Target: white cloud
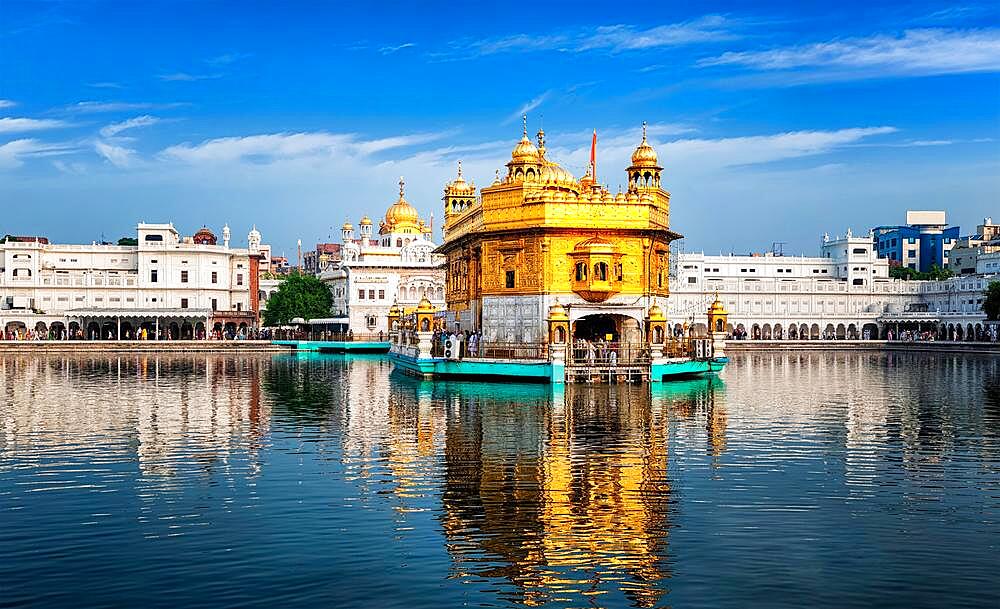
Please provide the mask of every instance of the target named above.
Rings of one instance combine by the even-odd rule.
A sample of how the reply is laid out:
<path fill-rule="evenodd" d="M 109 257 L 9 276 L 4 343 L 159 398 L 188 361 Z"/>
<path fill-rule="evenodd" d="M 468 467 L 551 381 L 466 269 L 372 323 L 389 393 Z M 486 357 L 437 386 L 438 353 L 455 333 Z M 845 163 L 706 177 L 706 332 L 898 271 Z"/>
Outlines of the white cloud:
<path fill-rule="evenodd" d="M 62 128 L 70 125 L 62 120 L 46 119 L 16 118 L 0 118 L 0 133 L 12 133 L 36 131 Z"/>
<path fill-rule="evenodd" d="M 719 15 L 706 15 L 693 20 L 644 28 L 632 25 L 616 24 L 543 35 L 526 34 L 522 33 L 491 39 L 462 39 L 454 41 L 449 45 L 454 53 L 479 56 L 513 52 L 562 51 L 585 51 L 600 50 L 614 52 L 678 46 L 697 43 L 730 40 L 742 37 L 738 30 L 744 23 Z"/>
<path fill-rule="evenodd" d="M 838 40 L 759 51 L 730 52 L 698 62 L 702 66 L 740 66 L 763 71 L 812 70 L 838 79 L 847 78 L 945 74 L 952 73 L 1000 71 L 1000 29 L 966 30 L 916 29 L 907 31 L 899 36 L 876 36 Z"/>
<path fill-rule="evenodd" d="M 169 147 L 161 152 L 161 157 L 191 163 L 210 163 L 242 161 L 246 160 L 264 163 L 290 159 L 330 157 L 335 154 L 353 157 L 364 156 L 391 149 L 422 144 L 438 139 L 446 134 L 414 134 L 364 141 L 351 134 L 334 134 L 326 132 L 304 132 L 300 133 L 283 133 L 211 139 L 198 144 L 185 143 Z"/>
<path fill-rule="evenodd" d="M 222 74 L 194 74 L 183 72 L 175 72 L 177 73 L 164 74 L 157 76 L 161 80 L 171 82 L 191 82 L 195 81 L 216 79 L 221 78 Z"/>
<path fill-rule="evenodd" d="M 114 144 L 102 141 L 96 141 L 94 145 L 96 152 L 106 160 L 115 166 L 121 168 L 125 168 L 132 165 L 136 154 L 135 150 Z"/>
<path fill-rule="evenodd" d="M 26 138 L 11 141 L 0 145 L 0 168 L 12 168 L 22 166 L 24 158 L 67 154 L 75 151 L 75 147 L 65 144 L 55 144 L 42 142 L 36 139 Z"/>
<path fill-rule="evenodd" d="M 66 108 L 69 111 L 81 113 L 105 113 L 144 110 L 163 109 L 169 109 L 187 106 L 189 104 L 178 102 L 163 103 L 141 102 L 113 102 L 91 101 L 83 101 Z"/>
<path fill-rule="evenodd" d="M 116 82 L 108 81 L 103 81 L 101 82 L 88 83 L 88 87 L 103 89 L 122 89 L 125 87 L 121 84 Z"/>
<path fill-rule="evenodd" d="M 411 48 L 417 46 L 416 43 L 408 42 L 399 45 L 391 46 L 384 46 L 379 49 L 379 52 L 384 55 L 392 54 L 404 49 Z"/>
<path fill-rule="evenodd" d="M 16 104 L 14 101 L 5 99 L 0 99 L 0 108 L 7 108 L 15 106 Z"/>
<path fill-rule="evenodd" d="M 141 115 L 121 122 L 109 124 L 100 130 L 101 136 L 107 138 L 113 137 L 123 131 L 134 128 L 154 125 L 161 120 L 156 117 L 148 115 Z"/>
<path fill-rule="evenodd" d="M 503 124 L 508 124 L 520 119 L 529 112 L 530 112 L 542 105 L 546 100 L 550 98 L 553 92 L 552 90 L 548 90 L 537 96 L 524 104 L 515 112 L 506 118 L 503 122 Z"/>
<path fill-rule="evenodd" d="M 206 65 L 220 66 L 229 65 L 251 56 L 249 53 L 237 53 L 227 53 L 212 57 L 205 60 Z"/>

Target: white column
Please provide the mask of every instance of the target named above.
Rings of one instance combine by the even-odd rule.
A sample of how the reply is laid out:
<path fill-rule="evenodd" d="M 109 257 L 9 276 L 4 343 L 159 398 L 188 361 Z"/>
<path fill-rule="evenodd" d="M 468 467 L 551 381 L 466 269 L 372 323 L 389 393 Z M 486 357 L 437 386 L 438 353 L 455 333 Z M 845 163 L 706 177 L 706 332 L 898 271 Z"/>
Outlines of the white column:
<path fill-rule="evenodd" d="M 117 328 L 116 339 L 120 341 L 121 339 L 121 319 L 119 315 L 116 319 L 117 324 Z"/>
<path fill-rule="evenodd" d="M 157 315 L 155 318 L 154 316 L 154 333 L 153 338 L 154 340 L 158 340 L 159 334 L 159 319 Z"/>

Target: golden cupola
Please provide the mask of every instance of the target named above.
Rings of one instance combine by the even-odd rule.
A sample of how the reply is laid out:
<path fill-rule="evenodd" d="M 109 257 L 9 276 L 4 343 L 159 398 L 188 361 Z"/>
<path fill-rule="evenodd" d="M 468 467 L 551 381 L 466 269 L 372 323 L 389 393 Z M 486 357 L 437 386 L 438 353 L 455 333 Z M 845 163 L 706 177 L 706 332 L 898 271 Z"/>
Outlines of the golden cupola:
<path fill-rule="evenodd" d="M 366 215 L 364 216 L 363 216 L 359 223 L 361 226 L 365 226 L 372 225 L 372 220 Z"/>
<path fill-rule="evenodd" d="M 404 194 L 405 182 L 401 176 L 399 183 L 399 199 L 387 209 L 385 219 L 380 228 L 380 234 L 407 232 L 420 233 L 420 220 L 418 211 L 406 201 Z"/>
<path fill-rule="evenodd" d="M 632 154 L 631 165 L 628 169 L 629 187 L 630 191 L 649 189 L 660 189 L 662 167 L 658 163 L 657 153 L 647 140 L 647 125 L 643 121 L 642 128 L 642 141 Z"/>
<path fill-rule="evenodd" d="M 459 159 L 457 177 L 452 181 L 447 184 L 445 189 L 446 195 L 465 196 L 469 196 L 473 195 L 475 191 L 475 187 L 474 183 L 465 182 L 462 171 L 462 163 Z"/>
<path fill-rule="evenodd" d="M 527 133 L 527 122 L 526 115 L 522 115 L 523 129 L 521 139 L 512 151 L 511 160 L 507 163 L 508 171 L 507 180 L 517 182 L 537 182 L 544 160 L 538 149 L 529 139 Z"/>

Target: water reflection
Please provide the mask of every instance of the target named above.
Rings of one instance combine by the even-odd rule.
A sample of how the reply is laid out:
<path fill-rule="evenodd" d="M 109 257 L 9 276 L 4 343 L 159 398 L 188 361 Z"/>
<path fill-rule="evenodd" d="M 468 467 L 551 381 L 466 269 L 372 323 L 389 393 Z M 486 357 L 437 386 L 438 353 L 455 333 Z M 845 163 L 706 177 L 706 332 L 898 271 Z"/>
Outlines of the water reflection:
<path fill-rule="evenodd" d="M 724 376 L 645 387 L 565 386 L 420 382 L 395 373 L 385 358 L 318 355 L 124 355 L 0 357 L 0 543 L 9 555 L 0 565 L 0 581 L 16 583 L 5 594 L 13 605 L 64 606 L 80 589 L 109 604 L 245 604 L 247 589 L 259 605 L 289 600 L 340 606 L 593 606 L 597 607 L 869 605 L 888 586 L 905 585 L 902 605 L 954 605 L 957 586 L 970 605 L 999 591 L 983 560 L 1000 516 L 1000 365 L 996 358 L 856 353 L 807 353 L 736 356 Z M 152 558 L 173 563 L 179 555 L 186 558 L 167 579 Z M 940 565 L 931 574 L 920 569 L 928 561 Z"/>

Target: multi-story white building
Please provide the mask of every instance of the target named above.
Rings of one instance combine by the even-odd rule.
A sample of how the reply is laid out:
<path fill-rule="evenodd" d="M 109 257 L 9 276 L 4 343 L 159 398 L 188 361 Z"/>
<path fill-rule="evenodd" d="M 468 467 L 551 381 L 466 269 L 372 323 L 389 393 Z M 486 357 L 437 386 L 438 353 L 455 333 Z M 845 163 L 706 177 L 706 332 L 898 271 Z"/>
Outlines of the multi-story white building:
<path fill-rule="evenodd" d="M 674 262 L 676 269 L 671 281 L 667 313 L 675 332 L 680 332 L 686 323 L 697 332 L 705 331 L 704 312 L 717 293 L 728 310 L 732 330 L 754 339 L 885 338 L 892 329 L 897 336 L 901 329 L 936 331 L 942 338 L 951 326 L 951 335 L 964 337 L 982 330 L 985 317 L 980 308 L 988 277 L 956 278 L 943 281 L 903 281 L 889 277 L 889 260 L 878 257 L 872 234 L 857 238 L 848 231 L 847 236 L 834 238 L 824 236 L 820 257 L 779 256 L 770 254 L 745 256 L 714 256 L 701 253 L 678 253 Z"/>
<path fill-rule="evenodd" d="M 437 246 L 432 241 L 432 226 L 419 218 L 419 213 L 404 198 L 404 183 L 401 178 L 399 199 L 388 208 L 377 235 L 373 235 L 373 222 L 366 216 L 361 219 L 357 237 L 352 224 L 346 222 L 342 228 L 341 260 L 333 262 L 320 273 L 320 278 L 330 286 L 333 294 L 333 315 L 346 320 L 347 328 L 355 333 L 388 333 L 388 311 L 395 302 L 405 310 L 415 309 L 421 299 L 426 298 L 438 309 L 444 307 L 445 267 L 444 258 L 432 252 Z"/>
<path fill-rule="evenodd" d="M 23 334 L 29 330 L 47 337 L 134 338 L 145 328 L 148 337 L 181 338 L 205 337 L 206 330 L 235 332 L 256 326 L 258 308 L 258 276 L 262 237 L 255 227 L 248 233 L 248 248 L 231 248 L 229 226 L 222 228 L 222 245 L 206 227 L 191 237 L 182 237 L 172 224 L 140 223 L 137 228 L 137 245 L 84 245 L 50 244 L 41 240 L 0 242 L 0 323 L 6 336 Z"/>

